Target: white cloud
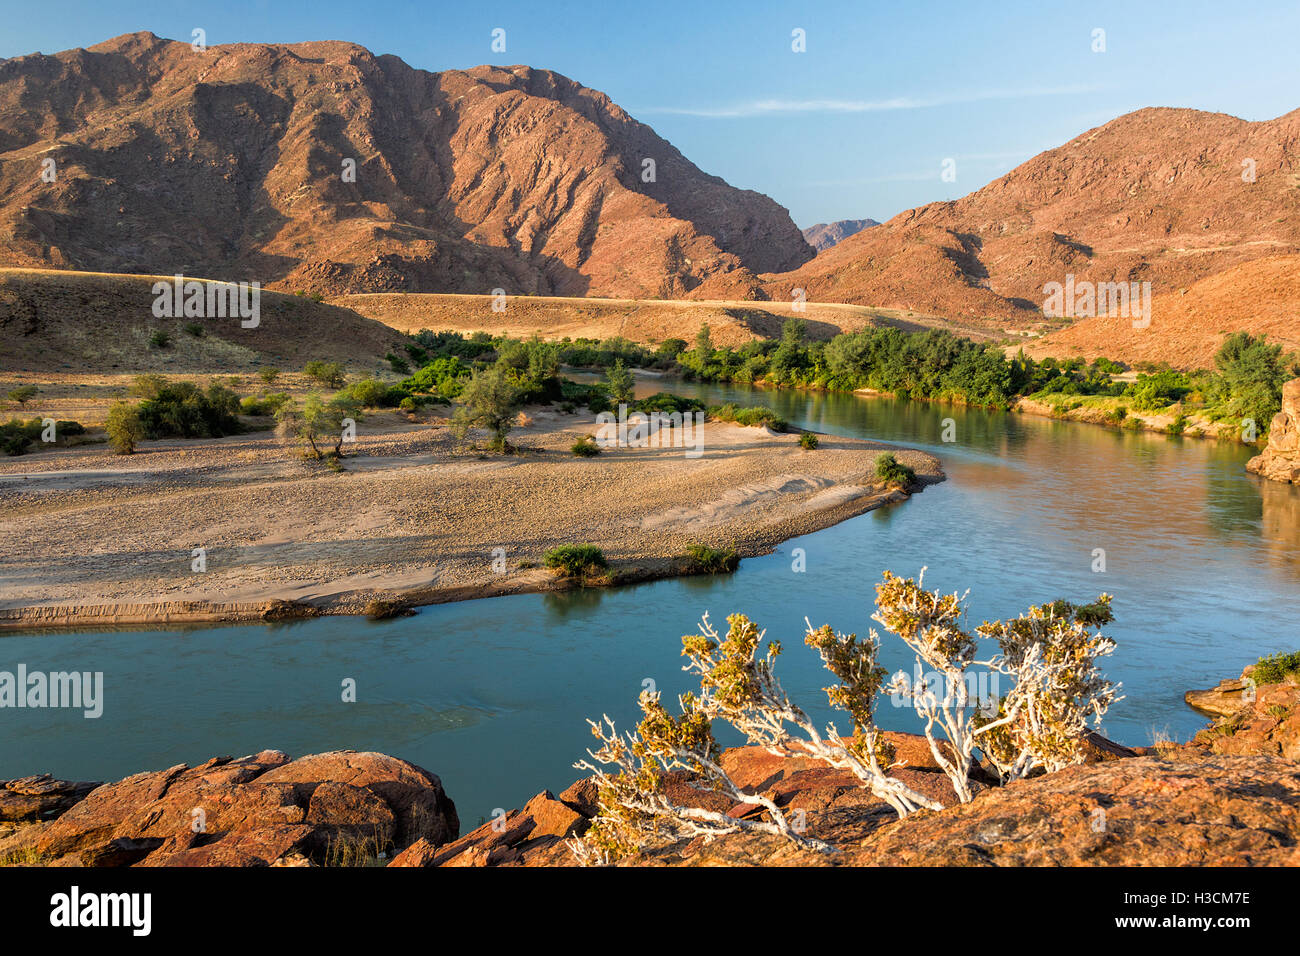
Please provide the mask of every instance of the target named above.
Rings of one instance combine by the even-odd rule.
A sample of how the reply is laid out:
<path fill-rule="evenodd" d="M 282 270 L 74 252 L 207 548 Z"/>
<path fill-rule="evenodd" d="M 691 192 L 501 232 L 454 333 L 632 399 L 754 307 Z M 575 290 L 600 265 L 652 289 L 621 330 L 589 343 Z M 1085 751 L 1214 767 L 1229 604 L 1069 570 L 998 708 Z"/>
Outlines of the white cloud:
<path fill-rule="evenodd" d="M 727 107 L 650 107 L 634 111 L 643 114 L 681 115 L 711 118 L 742 118 L 781 114 L 806 113 L 857 113 L 922 109 L 974 102 L 1092 93 L 1101 88 L 1097 85 L 1076 84 L 1063 86 L 1030 88 L 1015 90 L 990 90 L 926 96 L 904 96 L 879 100 L 812 99 L 802 100 L 780 99 L 764 99 Z"/>

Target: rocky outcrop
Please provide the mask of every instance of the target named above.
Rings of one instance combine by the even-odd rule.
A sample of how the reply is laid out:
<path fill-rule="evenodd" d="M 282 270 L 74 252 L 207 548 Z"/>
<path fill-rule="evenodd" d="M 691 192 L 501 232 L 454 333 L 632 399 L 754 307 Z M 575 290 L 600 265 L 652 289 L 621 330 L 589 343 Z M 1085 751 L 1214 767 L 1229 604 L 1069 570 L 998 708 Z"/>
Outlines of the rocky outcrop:
<path fill-rule="evenodd" d="M 0 782 L 0 821 L 11 822 L 35 822 L 47 820 L 58 816 L 82 800 L 101 784 L 56 780 L 49 773 Z"/>
<path fill-rule="evenodd" d="M 775 837 L 731 836 L 676 845 L 629 860 L 630 865 L 1067 866 L 1219 866 L 1223 865 L 1300 865 L 1300 766 L 1280 758 L 1215 756 L 1176 761 L 1148 756 L 1080 766 L 983 792 L 972 803 L 863 828 L 861 818 L 847 813 L 829 815 L 819 823 L 818 835 L 840 846 L 840 853 L 824 855 L 800 850 Z"/>
<path fill-rule="evenodd" d="M 1300 379 L 1294 379 L 1283 386 L 1281 410 L 1274 416 L 1270 428 L 1267 446 L 1261 454 L 1249 460 L 1246 466 L 1247 470 L 1271 480 L 1295 483 L 1300 483 Z"/>
<path fill-rule="evenodd" d="M 1264 754 L 1281 756 L 1291 760 L 1300 760 L 1300 686 L 1294 677 L 1276 683 L 1258 684 L 1253 677 L 1256 667 L 1246 667 L 1240 679 L 1221 682 L 1214 690 L 1188 692 L 1186 700 L 1192 707 L 1217 718 L 1209 727 L 1197 733 L 1187 746 L 1215 754 L 1238 755 Z"/>
<path fill-rule="evenodd" d="M 779 838 L 751 833 L 684 840 L 647 850 L 621 861 L 621 865 L 664 866 L 727 865 L 871 866 L 1025 865 L 1300 865 L 1300 719 L 1297 715 L 1297 684 L 1287 682 L 1257 687 L 1258 696 L 1232 713 L 1233 731 L 1212 728 L 1190 743 L 1137 751 L 1089 733 L 1082 765 L 1002 786 L 978 765 L 971 772 L 972 803 L 960 804 L 922 736 L 886 733 L 898 760 L 889 772 L 947 808 L 902 819 L 851 776 L 808 757 L 773 755 L 758 747 L 733 748 L 719 762 L 741 788 L 765 795 L 804 823 L 806 833 L 834 846 L 832 853 L 809 852 Z M 0 862 L 69 866 L 291 866 L 368 864 L 391 854 L 391 867 L 573 866 L 569 840 L 583 836 L 599 810 L 593 780 L 581 778 L 557 796 L 546 791 L 460 837 L 456 811 L 436 775 L 384 754 L 343 751 L 290 759 L 277 751 L 135 775 L 76 797 L 88 784 L 69 784 L 40 777 L 0 784 L 0 793 L 49 796 L 47 820 L 39 810 L 0 842 Z M 666 776 L 665 789 L 677 804 L 704 807 L 743 819 L 765 812 L 731 800 L 680 772 Z M 55 799 L 74 801 L 62 810 Z"/>
<path fill-rule="evenodd" d="M 855 776 L 808 757 L 774 755 L 759 747 L 741 747 L 724 751 L 719 763 L 737 785 L 750 792 L 762 793 L 787 812 L 801 811 L 809 834 L 846 849 L 855 848 L 867 837 L 897 818 L 886 804 L 862 788 Z M 486 824 L 456 841 L 441 847 L 414 844 L 391 862 L 390 866 L 535 866 L 572 865 L 574 860 L 564 838 L 583 834 L 597 812 L 595 787 L 591 779 L 578 780 L 556 798 L 546 791 L 533 798 L 525 807 Z M 718 842 L 689 841 L 627 860 L 633 865 L 669 865 L 707 862 L 718 865 L 847 863 L 853 860 L 843 853 L 829 857 L 794 850 L 783 840 L 740 835 Z M 888 732 L 884 736 L 895 749 L 897 763 L 890 772 L 918 792 L 948 805 L 956 804 L 952 786 L 937 764 L 923 736 Z M 763 811 L 748 804 L 735 804 L 715 791 L 695 788 L 689 775 L 674 772 L 665 779 L 665 791 L 678 805 L 697 806 L 740 817 L 760 817 Z M 1087 740 L 1087 766 L 1131 760 L 1137 753 L 1092 733 Z M 970 782 L 975 793 L 997 792 L 993 778 L 976 765 Z"/>
<path fill-rule="evenodd" d="M 381 754 L 341 751 L 304 757 L 293 761 L 277 750 L 240 758 L 216 757 L 195 768 L 180 765 L 161 771 L 137 774 L 92 790 L 48 821 L 26 825 L 0 841 L 0 859 L 56 865 L 91 866 L 259 866 L 305 862 L 358 862 L 421 841 L 434 846 L 455 839 L 460 828 L 455 809 L 436 776 L 408 762 Z M 32 789 L 25 781 L 11 781 L 8 786 Z"/>
<path fill-rule="evenodd" d="M 1239 678 L 1229 678 L 1220 681 L 1216 687 L 1204 690 L 1190 690 L 1185 693 L 1184 700 L 1190 707 L 1200 713 L 1214 718 L 1231 717 L 1249 703 L 1245 698 L 1246 691 L 1253 686 L 1253 681 L 1249 679 L 1254 666 L 1247 666 Z"/>

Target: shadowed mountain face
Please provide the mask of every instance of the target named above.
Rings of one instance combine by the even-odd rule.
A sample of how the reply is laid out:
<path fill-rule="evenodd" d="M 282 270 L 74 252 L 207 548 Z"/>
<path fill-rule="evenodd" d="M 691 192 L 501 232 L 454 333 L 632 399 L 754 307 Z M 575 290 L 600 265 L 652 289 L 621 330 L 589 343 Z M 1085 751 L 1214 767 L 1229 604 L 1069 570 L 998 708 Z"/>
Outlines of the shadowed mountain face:
<path fill-rule="evenodd" d="M 879 225 L 878 221 L 869 219 L 852 219 L 840 220 L 829 223 L 818 223 L 801 231 L 805 239 L 817 252 L 822 252 L 868 227 Z"/>
<path fill-rule="evenodd" d="M 1270 121 L 1249 122 L 1226 115 L 1185 109 L 1152 108 L 1128 114 L 1035 157 L 994 182 L 958 200 L 927 204 L 845 239 L 792 273 L 759 277 L 763 291 L 773 299 L 789 299 L 793 287 L 803 288 L 811 301 L 860 303 L 958 317 L 1028 318 L 1042 307 L 1046 282 L 1065 282 L 1068 273 L 1092 282 L 1150 281 L 1157 297 L 1252 260 L 1300 252 L 1300 109 Z"/>
<path fill-rule="evenodd" d="M 324 294 L 396 290 L 627 296 L 685 296 L 710 277 L 734 272 L 741 284 L 753 284 L 753 273 L 793 270 L 814 255 L 785 210 L 770 199 L 703 173 L 668 143 L 599 93 L 552 72 L 516 66 L 429 73 L 349 43 L 238 44 L 195 51 L 188 45 L 137 32 L 85 49 L 0 61 L 0 264 L 256 280 Z"/>

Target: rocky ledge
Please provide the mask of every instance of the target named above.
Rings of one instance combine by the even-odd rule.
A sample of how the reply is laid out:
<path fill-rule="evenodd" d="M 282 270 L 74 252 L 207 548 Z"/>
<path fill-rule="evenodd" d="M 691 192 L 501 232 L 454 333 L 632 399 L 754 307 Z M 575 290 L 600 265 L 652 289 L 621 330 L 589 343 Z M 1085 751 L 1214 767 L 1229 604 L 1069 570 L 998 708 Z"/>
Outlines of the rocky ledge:
<path fill-rule="evenodd" d="M 14 830 L 0 841 L 0 863 L 65 866 L 242 866 L 342 864 L 372 860 L 390 848 L 424 840 L 441 845 L 458 837 L 459 823 L 453 802 L 445 795 L 438 777 L 406 761 L 381 754 L 340 751 L 293 759 L 274 750 L 240 758 L 216 757 L 197 767 L 179 765 L 162 771 L 142 773 L 100 786 L 56 781 L 46 776 L 0 783 L 0 806 Z"/>
<path fill-rule="evenodd" d="M 779 757 L 753 746 L 728 750 L 720 762 L 740 787 L 769 796 L 786 811 L 801 811 L 809 834 L 834 845 L 838 852 L 820 855 L 777 838 L 746 833 L 672 843 L 621 861 L 629 865 L 1300 865 L 1300 687 L 1293 680 L 1255 687 L 1252 700 L 1244 679 L 1190 695 L 1219 717 L 1189 743 L 1131 749 L 1090 734 L 1086 764 L 1000 787 L 977 766 L 972 771 L 973 802 L 960 806 L 922 736 L 887 733 L 900 762 L 890 773 L 949 807 L 941 812 L 920 812 L 902 821 L 851 776 L 807 757 Z M 437 776 L 400 759 L 376 753 L 336 752 L 291 759 L 277 750 L 241 758 L 215 758 L 198 767 L 179 766 L 103 785 L 57 781 L 47 775 L 0 783 L 0 843 L 0 863 L 67 866 L 210 866 L 387 865 L 395 867 L 573 865 L 566 840 L 583 835 L 597 811 L 592 780 L 581 779 L 557 795 L 542 790 L 522 807 L 465 834 Z M 674 801 L 740 816 L 757 809 L 693 787 L 687 775 L 670 774 L 665 784 Z"/>
<path fill-rule="evenodd" d="M 1274 417 L 1270 427 L 1268 443 L 1264 451 L 1259 455 L 1250 459 L 1246 466 L 1247 470 L 1269 479 L 1286 482 L 1300 483 L 1300 379 L 1294 379 L 1283 386 L 1281 409 Z"/>

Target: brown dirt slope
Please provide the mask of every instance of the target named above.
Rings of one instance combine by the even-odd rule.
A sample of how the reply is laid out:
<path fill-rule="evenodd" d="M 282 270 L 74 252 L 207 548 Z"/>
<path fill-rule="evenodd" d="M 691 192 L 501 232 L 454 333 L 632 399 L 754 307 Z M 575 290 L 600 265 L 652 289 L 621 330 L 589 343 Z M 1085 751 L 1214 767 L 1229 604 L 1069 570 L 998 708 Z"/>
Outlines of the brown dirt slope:
<path fill-rule="evenodd" d="M 204 372 L 247 371 L 266 364 L 296 370 L 312 359 L 338 361 L 353 368 L 373 370 L 388 351 L 399 347 L 402 336 L 390 328 L 347 309 L 289 294 L 261 291 L 259 326 L 244 330 L 238 318 L 162 319 L 153 316 L 153 283 L 171 276 L 134 276 L 0 268 L 0 371 L 37 373 L 89 370 L 127 372 Z M 167 348 L 151 348 L 148 341 L 155 330 L 168 332 L 171 342 Z M 193 322 L 205 329 L 201 338 L 187 333 L 182 327 Z"/>
<path fill-rule="evenodd" d="M 1295 146 L 1300 137 L 1300 109 L 1269 121 L 1251 122 L 1223 114 L 1184 109 L 1148 108 L 1125 115 L 1035 157 L 994 182 L 958 200 L 927 204 L 844 240 L 794 272 L 760 276 L 761 290 L 774 299 L 787 299 L 793 286 L 805 288 L 810 300 L 866 303 L 950 316 L 1032 320 L 1041 307 L 1045 282 L 1064 280 L 1067 273 L 1093 281 L 1152 281 L 1154 296 L 1173 292 L 1218 272 L 1261 257 L 1300 252 L 1300 169 Z M 1255 182 L 1243 182 L 1243 160 L 1254 160 Z"/>
<path fill-rule="evenodd" d="M 1270 257 L 1236 265 L 1184 288 L 1154 297 L 1150 327 L 1135 330 L 1131 318 L 1096 317 L 1083 319 L 1024 348 L 1032 356 L 1082 357 L 1090 359 L 1100 355 L 1131 363 L 1143 361 L 1167 362 L 1178 368 L 1211 368 L 1216 351 L 1230 332 L 1240 331 L 1261 334 L 1291 350 L 1300 349 L 1300 255 Z"/>
<path fill-rule="evenodd" d="M 890 325 L 912 331 L 941 327 L 971 337 L 985 337 L 988 331 L 976 325 L 950 322 L 933 317 L 853 305 L 830 303 L 806 303 L 803 311 L 795 312 L 790 302 L 708 301 L 509 296 L 504 311 L 493 311 L 493 297 L 484 295 L 392 293 L 368 293 L 334 297 L 328 301 L 411 334 L 422 329 L 529 336 L 535 333 L 546 339 L 621 337 L 644 343 L 657 343 L 672 337 L 692 343 L 702 323 L 708 323 L 714 344 L 735 347 L 753 339 L 779 336 L 785 320 L 794 317 L 804 320 L 810 338 L 823 339 L 871 326 Z"/>
<path fill-rule="evenodd" d="M 429 73 L 347 42 L 222 45 L 201 51 L 141 31 L 90 47 L 0 61 L 0 264 L 143 273 L 186 273 L 281 283 L 286 289 L 324 292 L 396 290 L 629 295 L 681 294 L 719 273 L 794 269 L 814 254 L 784 209 L 762 194 L 734 188 L 698 169 L 670 144 L 597 92 L 546 69 L 489 66 Z M 56 182 L 41 181 L 44 159 L 56 160 Z M 355 160 L 355 182 L 342 180 L 346 160 Z M 647 158 L 655 161 L 654 182 L 642 182 Z"/>

